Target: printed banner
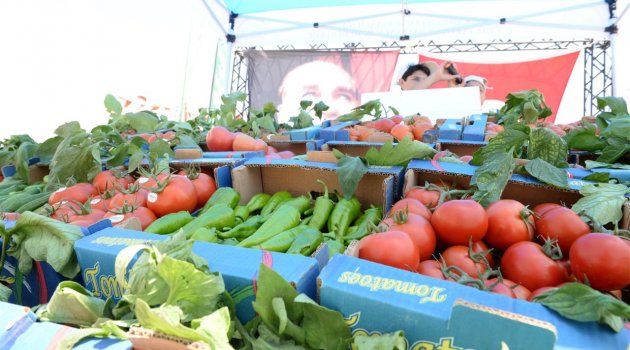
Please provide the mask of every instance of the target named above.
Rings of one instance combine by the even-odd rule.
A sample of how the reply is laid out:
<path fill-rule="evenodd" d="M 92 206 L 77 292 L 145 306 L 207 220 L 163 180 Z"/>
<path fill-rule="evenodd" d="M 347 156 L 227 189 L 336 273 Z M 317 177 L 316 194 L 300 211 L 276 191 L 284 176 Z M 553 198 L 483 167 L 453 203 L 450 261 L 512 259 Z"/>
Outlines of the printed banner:
<path fill-rule="evenodd" d="M 279 122 L 287 122 L 289 118 L 298 114 L 300 100 L 310 100 L 316 103 L 323 100 L 330 108 L 324 115 L 325 119 L 335 119 L 360 104 L 362 93 L 389 91 L 398 56 L 398 51 L 376 52 L 327 52 L 294 50 L 288 51 L 268 51 L 252 50 L 245 53 L 248 63 L 248 85 L 251 108 L 261 108 L 266 102 L 273 102 L 279 110 L 277 117 Z"/>
<path fill-rule="evenodd" d="M 508 93 L 524 90 L 537 89 L 543 94 L 546 103 L 551 109 L 553 113 L 547 120 L 554 121 L 568 82 L 580 52 L 572 53 L 544 59 L 512 63 L 493 63 L 489 64 L 477 63 L 455 62 L 458 72 L 464 77 L 471 75 L 487 78 L 489 89 L 486 90 L 486 103 L 504 102 Z M 442 64 L 443 60 L 424 55 L 419 55 L 419 62 L 432 61 Z M 446 81 L 432 85 L 432 88 L 446 87 Z M 577 104 L 583 101 L 576 101 Z"/>

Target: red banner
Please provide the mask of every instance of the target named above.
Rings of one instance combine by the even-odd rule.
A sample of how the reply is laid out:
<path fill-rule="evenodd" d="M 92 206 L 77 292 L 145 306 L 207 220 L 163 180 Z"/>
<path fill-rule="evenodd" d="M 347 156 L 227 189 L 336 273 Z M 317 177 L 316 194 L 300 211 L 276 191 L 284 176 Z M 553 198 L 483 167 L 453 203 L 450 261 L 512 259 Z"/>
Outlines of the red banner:
<path fill-rule="evenodd" d="M 474 75 L 483 77 L 487 79 L 489 88 L 486 92 L 486 100 L 495 100 L 504 101 L 508 93 L 525 90 L 537 89 L 543 94 L 545 101 L 554 114 L 548 119 L 553 122 L 555 118 L 555 114 L 558 110 L 568 82 L 580 52 L 567 54 L 550 58 L 513 63 L 470 63 L 454 61 L 460 74 L 464 77 L 468 75 Z M 433 61 L 440 63 L 444 61 L 424 55 L 419 55 L 420 62 Z M 433 85 L 432 88 L 446 87 L 446 81 Z M 583 101 L 576 101 L 577 104 Z"/>

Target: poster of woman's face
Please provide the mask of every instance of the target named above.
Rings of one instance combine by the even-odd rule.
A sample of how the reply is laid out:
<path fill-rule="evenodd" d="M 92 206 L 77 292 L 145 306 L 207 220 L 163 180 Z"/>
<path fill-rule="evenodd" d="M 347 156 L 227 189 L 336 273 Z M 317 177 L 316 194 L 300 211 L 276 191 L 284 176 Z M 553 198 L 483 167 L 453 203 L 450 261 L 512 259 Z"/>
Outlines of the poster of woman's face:
<path fill-rule="evenodd" d="M 339 52 L 287 51 L 251 51 L 246 53 L 248 61 L 250 104 L 253 108 L 261 108 L 266 102 L 273 102 L 278 109 L 277 121 L 283 123 L 299 113 L 300 101 L 324 102 L 329 108 L 323 115 L 323 120 L 333 120 L 360 105 L 361 93 L 368 92 L 388 91 L 391 82 L 393 69 L 396 64 L 397 52 L 369 52 L 361 53 Z"/>

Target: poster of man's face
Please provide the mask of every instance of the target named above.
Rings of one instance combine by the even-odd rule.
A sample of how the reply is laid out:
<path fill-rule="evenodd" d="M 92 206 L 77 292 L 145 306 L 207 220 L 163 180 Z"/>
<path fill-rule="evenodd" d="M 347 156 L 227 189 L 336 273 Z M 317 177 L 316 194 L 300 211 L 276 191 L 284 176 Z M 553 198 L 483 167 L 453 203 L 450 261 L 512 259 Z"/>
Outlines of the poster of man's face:
<path fill-rule="evenodd" d="M 250 107 L 261 108 L 266 102 L 273 102 L 278 109 L 277 121 L 283 123 L 299 113 L 300 101 L 309 100 L 314 103 L 323 102 L 330 108 L 323 115 L 324 120 L 333 120 L 359 106 L 362 93 L 385 91 L 389 90 L 398 52 L 354 52 L 278 51 L 252 51 L 247 51 L 250 100 Z"/>

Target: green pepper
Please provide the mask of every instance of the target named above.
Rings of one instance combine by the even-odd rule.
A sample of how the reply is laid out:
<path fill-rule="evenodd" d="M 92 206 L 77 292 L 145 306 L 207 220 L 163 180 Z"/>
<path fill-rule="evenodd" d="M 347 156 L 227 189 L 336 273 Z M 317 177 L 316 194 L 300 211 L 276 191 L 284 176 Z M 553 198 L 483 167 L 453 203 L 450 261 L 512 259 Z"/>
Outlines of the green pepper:
<path fill-rule="evenodd" d="M 240 194 L 232 188 L 228 187 L 219 187 L 213 194 L 210 198 L 205 204 L 201 210 L 201 214 L 205 212 L 210 208 L 216 205 L 221 204 L 225 204 L 231 208 L 235 208 L 238 204 L 240 200 Z"/>
<path fill-rule="evenodd" d="M 221 244 L 226 245 L 235 246 L 240 242 L 237 239 L 233 238 L 229 238 L 222 241 Z"/>
<path fill-rule="evenodd" d="M 253 213 L 263 209 L 266 204 L 267 204 L 271 197 L 272 196 L 266 193 L 258 193 L 252 197 L 246 205 L 250 215 Z"/>
<path fill-rule="evenodd" d="M 191 237 L 192 240 L 213 243 L 217 243 L 219 240 L 217 236 L 216 229 L 215 227 L 211 228 L 201 227 L 194 232 Z"/>
<path fill-rule="evenodd" d="M 234 209 L 235 217 L 236 219 L 241 222 L 245 221 L 249 216 L 250 213 L 247 207 L 245 206 L 239 205 Z"/>
<path fill-rule="evenodd" d="M 262 222 L 262 216 L 258 215 L 247 218 L 249 219 L 225 232 L 218 232 L 219 237 L 224 239 L 231 238 L 235 238 L 239 239 L 247 237 L 255 232 L 261 226 Z"/>
<path fill-rule="evenodd" d="M 303 231 L 294 239 L 292 244 L 286 251 L 287 253 L 292 254 L 298 254 L 306 256 L 312 254 L 323 241 L 323 234 L 319 230 L 315 228 L 309 227 L 308 230 Z"/>
<path fill-rule="evenodd" d="M 345 250 L 345 246 L 343 244 L 336 240 L 330 240 L 326 242 L 328 250 L 329 256 L 329 258 L 332 258 L 335 254 L 340 253 L 338 254 L 343 254 Z"/>
<path fill-rule="evenodd" d="M 325 226 L 328 221 L 330 214 L 333 210 L 335 204 L 333 200 L 329 198 L 327 185 L 321 180 L 317 180 L 324 188 L 324 194 L 318 197 L 315 201 L 313 216 L 308 225 L 317 229 L 320 230 Z"/>
<path fill-rule="evenodd" d="M 358 240 L 366 236 L 371 233 L 373 228 L 381 221 L 382 217 L 382 212 L 381 208 L 376 207 L 372 206 L 372 207 L 368 209 L 356 220 L 354 224 L 356 228 L 352 231 L 348 230 L 343 238 L 345 241 Z"/>
<path fill-rule="evenodd" d="M 344 198 L 340 198 L 329 217 L 328 224 L 328 232 L 332 233 L 334 232 L 337 238 L 341 239 L 352 222 L 359 216 L 361 208 L 361 204 L 356 197 L 352 197 L 349 201 Z"/>
<path fill-rule="evenodd" d="M 311 207 L 311 203 L 310 199 L 306 196 L 302 195 L 288 200 L 280 204 L 282 205 L 279 206 L 292 206 L 299 210 L 300 214 L 302 214 Z"/>
<path fill-rule="evenodd" d="M 259 244 L 282 232 L 297 226 L 300 222 L 300 211 L 291 205 L 283 205 L 270 216 L 268 220 L 265 221 L 255 233 L 244 240 L 240 242 L 238 246 L 245 247 L 251 247 Z"/>
<path fill-rule="evenodd" d="M 315 229 L 305 226 L 297 226 L 293 228 L 285 231 L 278 234 L 266 241 L 255 247 L 263 250 L 267 250 L 277 252 L 286 252 L 292 244 L 296 238 L 303 234 L 307 231 Z"/>
<path fill-rule="evenodd" d="M 299 225 L 302 226 L 307 226 L 312 219 L 312 215 L 310 216 L 308 216 L 302 219 Z"/>
<path fill-rule="evenodd" d="M 262 209 L 260 214 L 263 216 L 270 214 L 276 209 L 278 208 L 281 203 L 286 201 L 292 198 L 291 194 L 287 191 L 280 191 L 273 194 Z"/>
<path fill-rule="evenodd" d="M 206 211 L 202 213 L 193 220 L 182 227 L 185 233 L 187 238 L 190 238 L 195 231 L 201 227 L 205 227 L 209 228 L 214 227 L 219 228 L 230 227 L 234 226 L 235 221 L 234 210 L 226 204 L 216 204 Z"/>
<path fill-rule="evenodd" d="M 172 233 L 176 231 L 194 219 L 194 218 L 189 212 L 185 211 L 181 211 L 179 212 L 171 213 L 163 216 L 159 218 L 149 225 L 144 231 L 148 233 L 163 234 L 168 234 Z"/>

